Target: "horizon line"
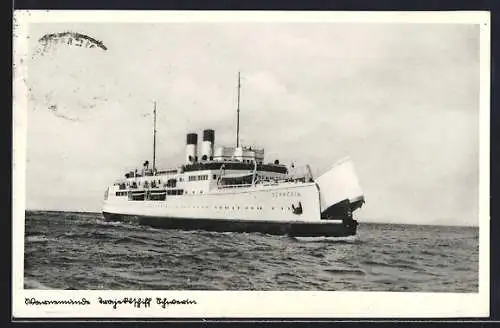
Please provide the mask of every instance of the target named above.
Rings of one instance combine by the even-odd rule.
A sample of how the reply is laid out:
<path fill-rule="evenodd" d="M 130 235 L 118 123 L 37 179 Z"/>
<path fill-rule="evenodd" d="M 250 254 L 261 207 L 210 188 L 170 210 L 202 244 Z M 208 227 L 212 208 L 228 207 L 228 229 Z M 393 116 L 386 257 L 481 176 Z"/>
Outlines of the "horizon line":
<path fill-rule="evenodd" d="M 479 225 L 470 225 L 448 224 L 440 224 L 418 223 L 405 223 L 381 221 L 373 221 L 367 222 L 358 219 L 357 221 L 361 224 L 383 224 L 400 225 L 433 226 L 437 226 L 458 227 L 462 227 L 479 228 Z M 25 212 L 51 212 L 74 213 L 97 214 L 102 214 L 102 212 L 93 211 L 63 210 L 39 209 L 25 209 Z"/>

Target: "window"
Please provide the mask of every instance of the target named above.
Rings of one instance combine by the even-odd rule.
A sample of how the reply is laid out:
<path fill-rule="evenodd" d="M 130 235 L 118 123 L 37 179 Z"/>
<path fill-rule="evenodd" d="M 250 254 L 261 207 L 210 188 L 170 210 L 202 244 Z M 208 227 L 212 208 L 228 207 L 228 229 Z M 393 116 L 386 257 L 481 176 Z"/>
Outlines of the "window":
<path fill-rule="evenodd" d="M 196 180 L 201 181 L 208 180 L 208 175 L 200 175 L 199 177 L 198 175 Z"/>
<path fill-rule="evenodd" d="M 217 177 L 217 175 L 214 174 L 213 177 L 214 181 Z"/>
<path fill-rule="evenodd" d="M 165 191 L 167 192 L 167 195 L 181 195 L 183 194 L 183 190 L 179 189 L 172 189 L 174 190 L 169 190 Z"/>

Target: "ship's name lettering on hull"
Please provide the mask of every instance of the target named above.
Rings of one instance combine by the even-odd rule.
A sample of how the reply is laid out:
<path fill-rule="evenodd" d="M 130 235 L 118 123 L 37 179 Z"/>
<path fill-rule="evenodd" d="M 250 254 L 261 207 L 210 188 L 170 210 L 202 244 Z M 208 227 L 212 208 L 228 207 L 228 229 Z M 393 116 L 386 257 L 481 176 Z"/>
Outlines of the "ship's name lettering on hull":
<path fill-rule="evenodd" d="M 272 195 L 272 197 L 299 197 L 301 196 L 299 192 L 273 192 Z"/>

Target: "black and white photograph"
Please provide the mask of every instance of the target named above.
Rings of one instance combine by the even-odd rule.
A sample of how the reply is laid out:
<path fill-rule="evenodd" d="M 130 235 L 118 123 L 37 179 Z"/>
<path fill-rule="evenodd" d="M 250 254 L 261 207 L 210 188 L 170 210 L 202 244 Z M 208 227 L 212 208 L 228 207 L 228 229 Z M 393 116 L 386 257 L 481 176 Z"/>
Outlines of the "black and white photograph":
<path fill-rule="evenodd" d="M 488 316 L 489 288 L 489 13 L 340 14 L 332 12 L 310 13 L 76 12 L 18 12 L 14 22 L 14 200 L 14 308 L 28 316 L 93 316 L 102 309 L 104 316 L 289 315 L 350 316 Z M 208 300 L 228 292 L 224 307 Z M 151 304 L 125 298 L 152 297 Z"/>

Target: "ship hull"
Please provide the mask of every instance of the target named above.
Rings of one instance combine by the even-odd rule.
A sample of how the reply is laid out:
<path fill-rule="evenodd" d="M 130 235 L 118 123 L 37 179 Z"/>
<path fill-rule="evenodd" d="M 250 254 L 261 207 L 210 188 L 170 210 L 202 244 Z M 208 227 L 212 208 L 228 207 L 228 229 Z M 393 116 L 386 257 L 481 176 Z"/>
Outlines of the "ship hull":
<path fill-rule="evenodd" d="M 345 237 L 355 235 L 357 230 L 357 221 L 348 219 L 342 220 L 315 222 L 288 222 L 253 220 L 214 219 L 204 218 L 177 218 L 150 216 L 119 214 L 103 212 L 103 215 L 106 220 L 113 221 L 138 222 L 138 223 L 156 228 L 184 230 L 200 230 L 218 232 L 234 232 L 261 233 L 275 235 L 286 235 L 294 237 Z"/>
<path fill-rule="evenodd" d="M 356 235 L 357 223 L 351 214 L 364 203 L 364 198 L 358 184 L 352 163 L 348 160 L 343 160 L 315 180 L 306 182 L 289 181 L 278 183 L 247 185 L 228 188 L 217 186 L 203 190 L 197 181 L 206 181 L 213 174 L 191 176 L 179 184 L 183 194 L 176 194 L 164 192 L 162 199 L 150 199 L 153 192 L 159 193 L 158 188 L 152 187 L 146 190 L 143 183 L 141 187 L 125 192 L 115 186 L 110 188 L 102 209 L 105 218 L 110 220 L 137 221 L 142 224 L 159 228 L 193 230 L 202 230 L 222 232 L 257 232 L 269 234 L 302 237 L 343 237 Z"/>

